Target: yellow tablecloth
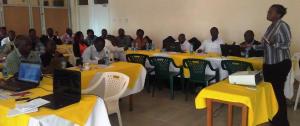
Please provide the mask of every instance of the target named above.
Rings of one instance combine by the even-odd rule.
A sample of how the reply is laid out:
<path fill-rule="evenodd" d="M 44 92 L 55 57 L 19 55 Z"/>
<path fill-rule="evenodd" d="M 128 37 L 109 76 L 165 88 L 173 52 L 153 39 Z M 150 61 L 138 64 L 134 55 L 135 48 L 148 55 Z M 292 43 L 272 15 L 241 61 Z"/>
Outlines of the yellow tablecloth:
<path fill-rule="evenodd" d="M 54 114 L 58 116 L 71 121 L 82 126 L 85 124 L 90 115 L 90 114 L 93 110 L 97 98 L 98 97 L 94 96 L 84 95 L 86 96 L 82 96 L 81 101 L 72 105 L 57 110 L 53 110 L 45 108 L 44 107 L 40 108 L 38 112 L 36 112 L 28 114 L 24 114 L 14 117 L 6 117 L 7 114 L 9 110 L 14 108 L 16 103 L 14 99 L 2 100 L 0 100 L 0 126 L 27 126 L 30 118 L 33 117 L 42 116 L 47 115 Z M 41 96 L 47 95 L 51 93 L 41 88 L 37 88 L 29 90 L 31 93 L 30 95 L 25 97 L 35 98 Z M 48 87 L 51 86 L 46 84 L 41 83 L 42 88 L 43 87 Z"/>
<path fill-rule="evenodd" d="M 274 117 L 278 110 L 278 106 L 276 98 L 273 90 L 272 85 L 266 82 L 261 82 L 254 90 L 253 88 L 229 84 L 228 80 L 225 80 L 218 83 L 205 88 L 198 94 L 195 100 L 196 109 L 202 109 L 206 108 L 206 104 L 205 100 L 206 98 L 224 101 L 244 104 L 245 105 L 249 108 L 248 115 L 248 126 L 255 126 L 263 123 L 268 121 L 268 119 L 272 119 Z"/>
<path fill-rule="evenodd" d="M 140 72 L 143 67 L 142 65 L 134 63 L 122 62 L 118 62 L 111 64 L 112 65 L 106 67 L 102 67 L 97 65 L 91 65 L 91 70 L 81 71 L 81 81 L 82 87 L 83 89 L 88 87 L 90 82 L 93 78 L 96 73 L 99 72 L 119 72 L 125 74 L 130 77 L 128 88 L 131 89 L 135 86 L 137 80 Z M 74 67 L 69 69 L 74 70 L 75 70 L 79 71 L 80 69 L 78 67 Z"/>

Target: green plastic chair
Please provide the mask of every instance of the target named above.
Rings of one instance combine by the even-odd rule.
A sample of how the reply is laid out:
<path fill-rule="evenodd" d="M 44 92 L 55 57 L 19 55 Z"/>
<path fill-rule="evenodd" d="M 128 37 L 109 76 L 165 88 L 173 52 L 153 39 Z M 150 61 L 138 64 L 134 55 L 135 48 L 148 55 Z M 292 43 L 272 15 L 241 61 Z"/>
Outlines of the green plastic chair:
<path fill-rule="evenodd" d="M 152 96 L 153 97 L 154 97 L 155 91 L 156 86 L 158 81 L 161 80 L 169 80 L 170 88 L 170 94 L 172 101 L 174 98 L 174 89 L 173 78 L 179 75 L 180 75 L 181 79 L 181 84 L 183 87 L 183 70 L 182 66 L 178 66 L 175 64 L 173 59 L 166 57 L 156 56 L 154 57 L 150 57 L 149 60 L 151 65 L 154 66 L 155 76 L 155 81 L 153 85 Z M 176 68 L 180 68 L 180 72 L 171 72 L 169 69 L 170 64 L 171 66 L 171 62 Z"/>
<path fill-rule="evenodd" d="M 209 61 L 198 59 L 185 59 L 184 58 L 183 63 L 184 68 L 188 68 L 190 73 L 190 78 L 188 79 L 188 83 L 187 83 L 185 92 L 186 94 L 186 101 L 188 98 L 188 89 L 190 88 L 190 84 L 192 83 L 201 84 L 202 87 L 204 87 L 208 86 L 209 83 L 214 80 L 219 81 L 219 71 L 218 69 L 214 69 Z M 207 75 L 205 74 L 207 66 L 211 69 L 211 70 L 216 72 L 216 75 Z"/>
<path fill-rule="evenodd" d="M 222 69 L 227 70 L 229 75 L 230 75 L 236 72 L 241 71 L 246 71 L 250 69 L 252 72 L 254 69 L 251 63 L 246 62 L 242 61 L 234 60 L 223 60 L 221 63 Z"/>
<path fill-rule="evenodd" d="M 150 92 L 150 84 L 149 80 L 150 81 L 149 77 L 150 73 L 152 73 L 154 70 L 150 68 L 146 68 L 145 64 L 147 59 L 149 59 L 149 56 L 142 54 L 127 54 L 126 57 L 127 61 L 133 63 L 137 63 L 143 65 L 146 70 L 147 70 L 146 81 L 146 87 L 149 94 Z"/>
<path fill-rule="evenodd" d="M 126 57 L 127 61 L 133 63 L 138 63 L 144 66 L 145 67 L 146 60 L 150 57 L 149 56 L 141 54 L 127 54 Z"/>

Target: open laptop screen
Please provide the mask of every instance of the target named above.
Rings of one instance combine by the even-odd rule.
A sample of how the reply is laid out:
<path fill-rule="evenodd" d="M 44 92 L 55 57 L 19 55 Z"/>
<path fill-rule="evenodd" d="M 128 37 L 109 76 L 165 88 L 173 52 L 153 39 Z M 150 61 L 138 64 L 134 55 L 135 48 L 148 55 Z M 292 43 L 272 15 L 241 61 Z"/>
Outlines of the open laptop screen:
<path fill-rule="evenodd" d="M 41 68 L 40 64 L 23 63 L 21 63 L 20 66 L 18 74 L 18 80 L 28 82 L 34 83 L 38 83 L 40 82 L 41 72 Z"/>

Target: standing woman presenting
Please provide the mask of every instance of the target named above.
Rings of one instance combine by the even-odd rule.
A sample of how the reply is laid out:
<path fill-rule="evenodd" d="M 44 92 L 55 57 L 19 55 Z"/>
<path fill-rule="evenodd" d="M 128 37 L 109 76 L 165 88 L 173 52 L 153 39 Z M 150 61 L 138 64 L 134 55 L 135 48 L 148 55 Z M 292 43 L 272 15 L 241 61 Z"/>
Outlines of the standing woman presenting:
<path fill-rule="evenodd" d="M 263 72 L 265 81 L 271 83 L 276 96 L 279 107 L 279 109 L 277 113 L 271 122 L 272 126 L 289 126 L 287 115 L 287 110 L 286 99 L 284 95 L 284 85 L 288 74 L 291 68 L 290 51 L 290 46 L 291 34 L 290 29 L 288 24 L 282 20 L 286 13 L 286 9 L 283 5 L 275 4 L 270 7 L 268 13 L 267 20 L 273 23 L 268 27 L 268 28 L 262 40 L 262 44 L 253 47 L 256 49 L 264 49 L 264 59 Z"/>

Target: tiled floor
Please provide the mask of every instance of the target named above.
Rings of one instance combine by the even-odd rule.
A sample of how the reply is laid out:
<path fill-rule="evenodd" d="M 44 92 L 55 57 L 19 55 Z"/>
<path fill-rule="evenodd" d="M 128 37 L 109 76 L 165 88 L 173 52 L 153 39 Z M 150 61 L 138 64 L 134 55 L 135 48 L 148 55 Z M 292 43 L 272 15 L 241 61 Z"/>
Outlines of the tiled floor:
<path fill-rule="evenodd" d="M 196 110 L 194 104 L 191 94 L 187 103 L 184 99 L 184 94 L 180 91 L 176 91 L 175 100 L 169 100 L 169 89 L 164 89 L 161 91 L 157 91 L 155 97 L 151 97 L 151 94 L 144 91 L 134 96 L 134 110 L 131 112 L 129 112 L 128 107 L 128 98 L 124 99 L 120 102 L 120 107 L 124 126 L 206 126 L 206 110 Z M 214 108 L 215 109 L 214 118 L 214 126 L 226 126 L 227 120 L 227 112 L 226 105 L 220 108 L 221 104 L 217 104 Z M 292 105 L 290 105 L 288 109 L 289 119 L 291 126 L 298 126 L 300 122 L 300 107 L 298 111 L 292 111 Z M 239 108 L 234 108 L 234 126 L 241 126 L 240 122 L 241 116 Z M 118 126 L 116 114 L 109 117 L 113 126 Z M 260 126 L 268 126 L 267 123 Z"/>

